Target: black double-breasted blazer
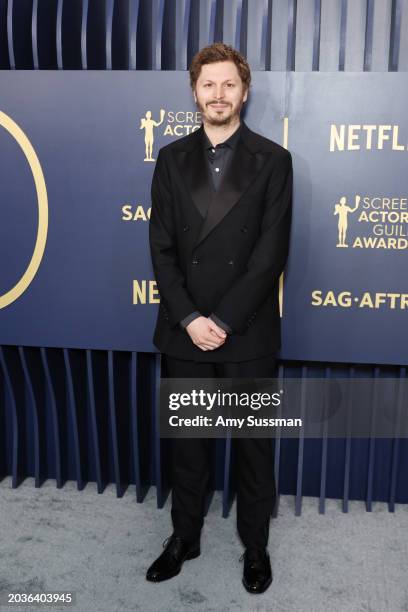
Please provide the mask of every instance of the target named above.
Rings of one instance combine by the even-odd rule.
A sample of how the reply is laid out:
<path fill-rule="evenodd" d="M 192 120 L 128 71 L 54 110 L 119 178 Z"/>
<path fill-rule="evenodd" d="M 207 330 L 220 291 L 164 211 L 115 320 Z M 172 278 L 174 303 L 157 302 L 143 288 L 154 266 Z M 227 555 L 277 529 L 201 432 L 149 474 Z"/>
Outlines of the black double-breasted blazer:
<path fill-rule="evenodd" d="M 287 259 L 289 243 L 292 203 L 292 163 L 290 153 L 278 144 L 252 131 L 242 122 L 241 133 L 218 190 L 214 191 L 202 141 L 204 127 L 160 149 L 152 179 L 149 235 L 152 263 L 160 297 L 160 303 L 153 341 L 161 352 L 183 359 L 208 362 L 245 361 L 274 353 L 280 346 L 279 279 Z M 204 352 L 194 345 L 188 334 L 179 324 L 182 319 L 196 310 L 206 317 L 213 313 L 234 330 L 221 347 Z"/>

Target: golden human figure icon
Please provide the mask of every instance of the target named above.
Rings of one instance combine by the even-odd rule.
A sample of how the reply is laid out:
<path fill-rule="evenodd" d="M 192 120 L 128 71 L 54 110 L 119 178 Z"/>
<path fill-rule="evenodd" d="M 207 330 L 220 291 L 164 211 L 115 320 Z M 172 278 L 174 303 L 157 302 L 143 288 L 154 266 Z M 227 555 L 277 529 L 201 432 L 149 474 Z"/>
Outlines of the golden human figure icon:
<path fill-rule="evenodd" d="M 140 128 L 145 130 L 145 156 L 144 161 L 152 162 L 156 161 L 152 155 L 153 151 L 154 135 L 154 127 L 160 126 L 163 122 L 165 113 L 165 109 L 160 109 L 160 121 L 158 122 L 151 118 L 152 114 L 151 111 L 147 111 L 144 118 L 141 119 L 141 123 Z"/>
<path fill-rule="evenodd" d="M 334 215 L 339 215 L 338 226 L 338 242 L 337 247 L 347 248 L 348 246 L 346 243 L 346 236 L 348 225 L 348 213 L 352 213 L 356 211 L 359 205 L 361 198 L 359 195 L 355 195 L 355 207 L 353 208 L 347 205 L 347 198 L 343 196 L 340 200 L 340 202 L 335 204 L 335 210 Z"/>

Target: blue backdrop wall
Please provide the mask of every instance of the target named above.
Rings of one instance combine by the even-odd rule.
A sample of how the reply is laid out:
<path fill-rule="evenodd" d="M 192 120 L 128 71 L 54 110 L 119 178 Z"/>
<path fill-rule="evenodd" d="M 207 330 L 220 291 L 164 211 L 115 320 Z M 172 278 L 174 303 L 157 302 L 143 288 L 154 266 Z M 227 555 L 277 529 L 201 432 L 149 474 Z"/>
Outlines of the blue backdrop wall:
<path fill-rule="evenodd" d="M 8 87 L 7 72 L 14 70 L 186 70 L 192 55 L 203 45 L 218 39 L 232 44 L 246 54 L 253 70 L 281 72 L 403 72 L 408 64 L 408 4 L 402 0 L 321 0 L 181 1 L 61 0 L 0 0 L 0 69 L 0 88 Z M 72 349 L 67 345 L 57 348 L 46 343 L 33 346 L 29 340 L 10 343 L 11 323 L 3 317 L 0 321 L 0 459 L 0 478 L 10 474 L 15 487 L 27 476 L 33 476 L 37 487 L 47 478 L 54 478 L 59 488 L 66 479 L 75 479 L 80 490 L 89 480 L 96 481 L 101 493 L 108 482 L 115 482 L 120 497 L 130 483 L 136 485 L 136 499 L 141 502 L 150 485 L 156 485 L 158 507 L 163 505 L 171 485 L 168 464 L 169 442 L 157 436 L 157 396 L 160 373 L 160 356 L 154 353 L 119 350 Z M 387 501 L 392 512 L 396 502 L 408 502 L 408 481 L 403 469 L 408 450 L 406 440 L 330 440 L 278 440 L 275 444 L 275 467 L 279 492 L 295 494 L 295 513 L 300 514 L 303 494 L 319 497 L 318 511 L 323 512 L 326 496 L 341 499 L 344 512 L 349 499 L 365 499 L 369 511 L 374 500 Z M 300 353 L 296 361 L 280 360 L 280 377 L 372 376 L 373 387 L 381 377 L 407 378 L 402 341 L 399 361 L 374 358 L 364 364 L 348 363 L 343 355 L 324 362 L 303 360 L 311 357 Z M 219 440 L 212 486 L 223 490 L 223 513 L 227 516 L 235 489 L 230 469 L 231 443 Z M 31 84 L 36 77 L 34 71 L 22 82 L 19 107 L 29 106 Z M 27 329 L 36 330 L 35 314 L 27 312 Z M 1 215 L 6 219 L 4 192 L 0 204 Z M 345 98 L 343 107 L 349 111 L 353 105 Z M 70 182 L 62 172 L 61 181 Z M 403 407 L 404 397 L 396 397 Z"/>

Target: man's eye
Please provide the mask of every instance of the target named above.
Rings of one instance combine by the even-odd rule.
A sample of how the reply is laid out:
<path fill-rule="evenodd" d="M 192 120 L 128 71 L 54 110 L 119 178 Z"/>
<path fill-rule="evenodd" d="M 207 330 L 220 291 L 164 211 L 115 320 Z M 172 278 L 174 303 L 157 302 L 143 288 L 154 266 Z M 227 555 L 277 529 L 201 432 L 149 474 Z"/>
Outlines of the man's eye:
<path fill-rule="evenodd" d="M 228 82 L 227 87 L 234 87 L 234 84 L 233 83 L 229 83 Z"/>

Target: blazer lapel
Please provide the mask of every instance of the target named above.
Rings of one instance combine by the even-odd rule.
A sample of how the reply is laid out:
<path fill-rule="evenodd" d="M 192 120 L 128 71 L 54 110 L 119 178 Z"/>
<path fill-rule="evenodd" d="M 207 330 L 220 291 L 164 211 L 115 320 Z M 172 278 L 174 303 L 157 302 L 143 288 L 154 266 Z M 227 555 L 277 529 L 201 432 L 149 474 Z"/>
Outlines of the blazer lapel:
<path fill-rule="evenodd" d="M 207 161 L 205 158 L 205 153 L 202 145 L 203 125 L 201 128 L 192 134 L 193 142 L 188 146 L 177 152 L 177 161 L 180 171 L 182 177 L 185 182 L 194 204 L 203 220 L 207 213 L 208 205 L 214 195 L 214 191 Z"/>
<path fill-rule="evenodd" d="M 209 203 L 207 215 L 201 227 L 195 246 L 206 238 L 209 234 L 221 221 L 235 205 L 253 181 L 260 171 L 264 162 L 264 155 L 257 153 L 252 153 L 247 147 L 241 138 L 237 143 L 224 176 L 221 180 L 218 191 L 214 193 Z"/>
<path fill-rule="evenodd" d="M 199 230 L 195 246 L 202 242 L 235 205 L 259 173 L 264 163 L 264 155 L 257 150 L 256 134 L 252 133 L 242 120 L 242 128 L 240 137 L 236 145 L 225 174 L 221 181 L 218 191 L 214 191 L 212 180 L 202 144 L 202 138 L 204 130 L 203 125 L 181 144 L 176 155 L 177 163 L 182 177 L 186 184 L 194 204 L 202 219 L 202 224 Z"/>

